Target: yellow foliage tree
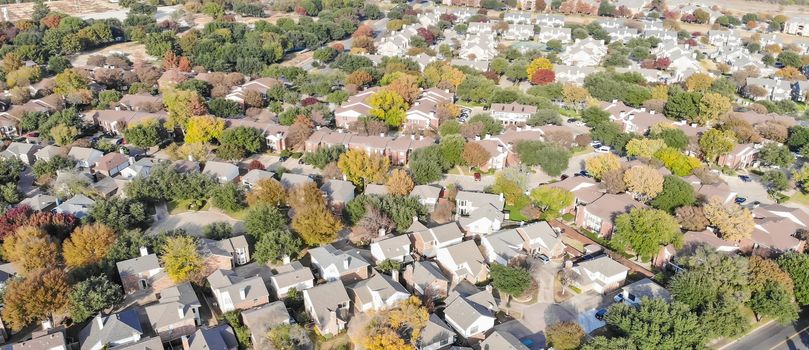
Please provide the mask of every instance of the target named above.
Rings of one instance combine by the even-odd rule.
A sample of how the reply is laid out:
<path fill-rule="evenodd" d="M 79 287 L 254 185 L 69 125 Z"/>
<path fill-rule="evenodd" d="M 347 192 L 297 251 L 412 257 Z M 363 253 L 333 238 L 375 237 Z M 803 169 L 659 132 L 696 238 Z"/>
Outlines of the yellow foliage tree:
<path fill-rule="evenodd" d="M 258 181 L 253 189 L 247 193 L 246 199 L 249 204 L 253 205 L 259 202 L 263 202 L 279 206 L 286 203 L 286 192 L 282 185 L 276 179 L 263 179 Z"/>
<path fill-rule="evenodd" d="M 605 153 L 590 158 L 585 161 L 585 165 L 586 169 L 595 179 L 600 180 L 604 174 L 611 170 L 619 169 L 621 165 L 619 157 L 611 153 Z"/>
<path fill-rule="evenodd" d="M 703 125 L 722 120 L 726 117 L 731 110 L 732 105 L 730 99 L 727 97 L 718 93 L 705 93 L 700 100 L 700 115 L 696 121 Z"/>
<path fill-rule="evenodd" d="M 186 130 L 185 141 L 188 143 L 206 143 L 219 137 L 225 128 L 225 124 L 223 120 L 209 115 L 203 116 L 194 116 L 189 119 Z"/>
<path fill-rule="evenodd" d="M 786 80 L 806 80 L 806 78 L 796 67 L 788 66 L 783 68 L 776 72 L 776 76 Z"/>
<path fill-rule="evenodd" d="M 657 170 L 647 166 L 636 166 L 627 170 L 624 175 L 624 181 L 628 190 L 637 194 L 643 197 L 652 198 L 656 197 L 663 189 L 664 176 Z"/>
<path fill-rule="evenodd" d="M 669 89 L 668 85 L 664 85 L 660 84 L 662 85 L 657 85 L 653 87 L 652 86 L 651 93 L 652 99 L 660 100 L 664 100 L 664 101 L 668 99 L 668 95 Z"/>
<path fill-rule="evenodd" d="M 354 149 L 344 153 L 340 157 L 338 161 L 338 167 L 349 180 L 357 186 L 364 186 L 365 183 L 381 183 L 385 181 L 385 177 L 389 170 L 389 160 L 386 156 L 374 155 L 370 156 L 363 151 Z"/>
<path fill-rule="evenodd" d="M 702 73 L 696 73 L 689 76 L 686 80 L 685 84 L 687 90 L 691 92 L 703 92 L 708 90 L 711 86 L 713 82 L 713 78 L 706 74 Z"/>
<path fill-rule="evenodd" d="M 292 229 L 296 231 L 306 244 L 310 245 L 331 243 L 337 238 L 337 234 L 342 228 L 342 224 L 339 219 L 332 214 L 324 205 L 310 205 L 296 211 L 291 223 Z"/>
<path fill-rule="evenodd" d="M 426 325 L 430 313 L 422 306 L 421 302 L 417 297 L 412 296 L 399 304 L 397 307 L 380 313 L 374 316 L 370 322 L 365 337 L 362 341 L 363 346 L 369 350 L 412 349 L 420 338 L 420 332 Z"/>
<path fill-rule="evenodd" d="M 587 89 L 576 85 L 567 83 L 563 85 L 562 91 L 563 101 L 569 105 L 573 105 L 577 109 L 581 108 L 587 101 L 588 97 L 590 97 L 589 93 Z"/>
<path fill-rule="evenodd" d="M 388 179 L 386 185 L 389 194 L 396 195 L 404 196 L 409 195 L 412 190 L 414 186 L 414 182 L 408 173 L 405 170 L 397 169 L 392 171 L 392 173 Z"/>
<path fill-rule="evenodd" d="M 548 58 L 540 57 L 535 59 L 528 64 L 526 68 L 527 76 L 532 77 L 535 72 L 542 69 L 553 70 L 554 67 Z"/>
<path fill-rule="evenodd" d="M 627 155 L 632 156 L 651 159 L 655 153 L 666 146 L 665 141 L 661 139 L 632 139 L 627 143 L 626 148 Z"/>
<path fill-rule="evenodd" d="M 51 266 L 55 266 L 59 261 L 59 249 L 58 245 L 51 237 L 41 230 L 37 228 L 29 226 L 24 226 L 17 229 L 13 234 L 6 237 L 3 243 L 4 258 L 15 264 L 22 275 L 44 268 Z"/>
<path fill-rule="evenodd" d="M 81 226 L 75 229 L 68 239 L 63 243 L 63 253 L 66 265 L 71 268 L 83 266 L 101 261 L 106 257 L 109 250 L 116 238 L 115 232 L 110 228 L 105 225 L 98 223 Z"/>
<path fill-rule="evenodd" d="M 717 197 L 713 197 L 709 201 L 703 208 L 705 216 L 710 222 L 715 227 L 719 230 L 720 235 L 724 240 L 737 242 L 750 237 L 755 226 L 755 223 L 749 209 L 742 207 L 735 203 L 723 204 L 721 200 Z"/>
<path fill-rule="evenodd" d="M 202 278 L 200 274 L 204 268 L 204 262 L 202 257 L 198 250 L 197 242 L 193 237 L 185 236 L 167 237 L 161 251 L 161 259 L 163 267 L 170 278 L 177 283 L 193 280 L 198 280 Z"/>

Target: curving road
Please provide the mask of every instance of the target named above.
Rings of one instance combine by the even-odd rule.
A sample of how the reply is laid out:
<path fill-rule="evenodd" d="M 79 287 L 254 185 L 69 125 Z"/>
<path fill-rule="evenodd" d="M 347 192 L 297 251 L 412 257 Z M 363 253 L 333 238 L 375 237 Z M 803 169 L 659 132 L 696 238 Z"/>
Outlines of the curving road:
<path fill-rule="evenodd" d="M 809 350 L 809 309 L 804 309 L 800 314 L 799 320 L 791 324 L 785 326 L 781 325 L 776 322 L 772 322 L 755 330 L 736 341 L 725 346 L 719 348 L 719 350 L 747 350 L 751 349 L 764 350 Z"/>

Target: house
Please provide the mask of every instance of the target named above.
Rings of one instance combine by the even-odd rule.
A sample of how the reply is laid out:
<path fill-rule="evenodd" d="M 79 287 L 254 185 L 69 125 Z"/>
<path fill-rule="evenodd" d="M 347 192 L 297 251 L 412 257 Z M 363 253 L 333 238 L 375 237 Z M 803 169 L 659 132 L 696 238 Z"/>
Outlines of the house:
<path fill-rule="evenodd" d="M 223 324 L 209 328 L 199 328 L 191 337 L 182 337 L 182 346 L 183 350 L 207 350 L 211 349 L 224 350 L 237 350 L 239 346 L 235 333 L 228 324 Z"/>
<path fill-rule="evenodd" d="M 809 36 L 809 16 L 804 15 L 802 16 L 797 16 L 789 18 L 784 24 L 784 33 L 793 35 L 804 36 Z"/>
<path fill-rule="evenodd" d="M 536 17 L 535 22 L 536 25 L 542 27 L 562 27 L 564 24 L 564 19 L 565 19 L 563 15 L 538 14 Z"/>
<path fill-rule="evenodd" d="M 454 343 L 455 339 L 455 333 L 442 319 L 435 314 L 430 314 L 425 327 L 421 330 L 419 339 L 416 346 L 416 350 L 437 350 Z"/>
<path fill-rule="evenodd" d="M 207 278 L 210 287 L 217 301 L 219 309 L 224 312 L 247 309 L 269 303 L 269 293 L 263 280 L 260 276 L 245 278 L 238 275 L 235 272 L 218 269 Z"/>
<path fill-rule="evenodd" d="M 809 220 L 809 215 L 803 209 L 788 207 L 778 204 L 762 205 L 752 211 L 756 224 L 751 236 L 752 244 L 747 244 L 759 249 L 766 249 L 777 253 L 791 251 L 802 252 L 806 243 L 797 236 L 798 231 L 805 229 Z"/>
<path fill-rule="evenodd" d="M 629 268 L 619 263 L 606 255 L 593 259 L 584 261 L 571 268 L 575 275 L 573 284 L 583 292 L 592 290 L 598 293 L 604 294 L 616 289 L 622 285 L 626 278 Z"/>
<path fill-rule="evenodd" d="M 607 48 L 603 40 L 597 40 L 590 38 L 577 40 L 571 45 L 567 46 L 560 56 L 561 61 L 573 66 L 580 67 L 587 67 L 598 66 L 607 53 Z"/>
<path fill-rule="evenodd" d="M 749 143 L 744 144 L 736 144 L 731 152 L 719 156 L 717 164 L 721 166 L 726 166 L 732 169 L 740 169 L 750 167 L 757 160 L 758 148 L 755 144 Z"/>
<path fill-rule="evenodd" d="M 98 315 L 81 330 L 78 335 L 81 350 L 99 350 L 134 343 L 139 341 L 143 333 L 137 312 L 133 309 L 128 310 L 106 316 Z"/>
<path fill-rule="evenodd" d="M 275 274 L 270 278 L 270 282 L 277 298 L 282 299 L 286 297 L 289 292 L 293 288 L 298 291 L 302 291 L 314 287 L 314 277 L 311 271 L 308 267 L 304 267 L 301 263 L 297 261 L 292 262 L 278 267 Z"/>
<path fill-rule="evenodd" d="M 7 344 L 0 346 L 0 349 L 5 350 L 66 350 L 71 349 L 66 339 L 64 330 L 49 329 L 41 334 L 34 333 L 31 339 L 11 344 Z M 162 344 L 160 344 L 160 349 L 162 349 Z M 152 350 L 158 350 L 156 348 Z"/>
<path fill-rule="evenodd" d="M 152 158 L 141 158 L 122 170 L 120 173 L 122 178 L 127 180 L 131 180 L 135 178 L 148 176 L 155 165 L 159 164 L 159 160 Z"/>
<path fill-rule="evenodd" d="M 435 138 L 429 136 L 410 134 L 412 135 L 401 135 L 395 139 L 387 143 L 387 148 L 385 153 L 390 160 L 391 165 L 405 165 L 409 160 L 409 156 L 412 151 L 430 146 L 435 144 Z"/>
<path fill-rule="evenodd" d="M 354 199 L 356 187 L 349 181 L 331 179 L 326 181 L 320 189 L 326 196 L 330 207 L 336 212 L 342 212 L 343 209 L 348 202 Z"/>
<path fill-rule="evenodd" d="M 208 161 L 205 166 L 202 172 L 203 174 L 211 176 L 221 183 L 226 183 L 233 182 L 239 175 L 239 170 L 237 166 L 231 163 L 212 161 Z"/>
<path fill-rule="evenodd" d="M 410 193 L 410 196 L 416 197 L 422 205 L 427 208 L 428 212 L 432 212 L 437 204 L 442 192 L 442 188 L 431 185 L 417 185 L 413 187 Z"/>
<path fill-rule="evenodd" d="M 330 244 L 308 250 L 312 264 L 317 270 L 319 276 L 327 281 L 343 280 L 346 283 L 368 278 L 368 271 L 370 264 L 355 250 L 345 251 L 339 250 Z"/>
<path fill-rule="evenodd" d="M 595 21 L 604 29 L 614 29 L 619 28 L 626 27 L 626 25 L 625 20 L 617 18 L 602 18 Z"/>
<path fill-rule="evenodd" d="M 124 291 L 128 295 L 139 292 L 144 293 L 156 293 L 175 284 L 160 265 L 157 255 L 153 254 L 149 254 L 147 248 L 141 247 L 139 257 L 134 258 L 122 261 L 116 263 L 117 268 Z"/>
<path fill-rule="evenodd" d="M 523 344 L 520 340 L 510 333 L 502 330 L 496 330 L 488 336 L 481 342 L 480 347 L 481 350 L 529 350 L 529 348 Z"/>
<path fill-rule="evenodd" d="M 570 206 L 561 210 L 562 214 L 570 213 L 575 214 L 576 208 L 580 205 L 585 205 L 591 203 L 601 197 L 604 193 L 599 184 L 593 179 L 589 177 L 579 176 L 571 176 L 566 179 L 546 185 L 553 188 L 558 188 L 566 190 L 572 193 L 574 197 L 574 203 Z"/>
<path fill-rule="evenodd" d="M 617 27 L 615 28 L 604 28 L 611 40 L 611 42 L 615 42 L 620 41 L 627 42 L 633 38 L 638 37 L 639 33 L 638 33 L 637 29 L 626 27 Z"/>
<path fill-rule="evenodd" d="M 4 112 L 0 114 L 0 135 L 10 138 L 18 136 L 18 131 L 17 126 L 19 122 L 18 118 L 13 116 L 9 113 Z"/>
<path fill-rule="evenodd" d="M 160 294 L 159 302 L 145 307 L 145 312 L 153 330 L 159 334 L 161 339 L 166 342 L 185 336 L 190 336 L 196 331 L 196 327 L 202 324 L 201 316 L 199 309 L 201 305 L 191 284 L 187 282 L 182 284 L 164 289 Z"/>
<path fill-rule="evenodd" d="M 515 102 L 508 104 L 495 103 L 491 105 L 491 116 L 505 125 L 525 124 L 530 117 L 537 112 L 537 107 L 528 105 L 524 105 Z"/>
<path fill-rule="evenodd" d="M 565 246 L 561 239 L 560 235 L 552 228 L 548 222 L 542 221 L 520 227 L 515 229 L 524 241 L 523 249 L 530 254 L 536 253 L 540 253 L 552 258 L 556 257 L 560 257 L 564 254 Z"/>
<path fill-rule="evenodd" d="M 466 241 L 444 248 L 438 249 L 436 258 L 438 263 L 441 267 L 445 274 L 451 277 L 453 284 L 462 280 L 466 280 L 472 283 L 478 283 L 484 281 L 488 278 L 488 268 L 482 255 L 474 241 Z"/>
<path fill-rule="evenodd" d="M 568 83 L 576 85 L 583 85 L 585 77 L 595 71 L 595 67 L 578 67 L 562 65 L 555 65 L 554 69 L 556 76 L 556 81 L 562 83 Z"/>
<path fill-rule="evenodd" d="M 524 241 L 520 234 L 514 229 L 506 229 L 481 237 L 481 245 L 485 252 L 487 262 L 492 263 L 496 262 L 502 265 L 507 265 L 510 260 L 523 254 Z"/>
<path fill-rule="evenodd" d="M 462 43 L 458 57 L 465 60 L 474 61 L 491 61 L 497 54 L 496 45 L 497 47 L 497 42 L 491 32 L 485 32 L 475 35 L 468 35 Z M 475 33 L 471 31 L 474 26 L 470 25 L 470 33 Z M 453 60 L 453 65 L 456 65 Z"/>
<path fill-rule="evenodd" d="M 507 30 L 503 34 L 503 38 L 507 40 L 520 41 L 529 40 L 533 38 L 534 34 L 534 25 L 530 24 L 509 24 Z"/>
<path fill-rule="evenodd" d="M 403 275 L 403 279 L 406 287 L 411 291 L 423 296 L 429 293 L 436 298 L 443 298 L 447 296 L 449 288 L 450 281 L 441 271 L 434 261 L 417 261 L 406 266 Z"/>
<path fill-rule="evenodd" d="M 94 170 L 108 177 L 112 177 L 117 175 L 124 169 L 128 167 L 132 164 L 134 164 L 134 158 L 131 162 L 129 157 L 119 152 L 110 152 L 99 159 L 95 164 Z"/>
<path fill-rule="evenodd" d="M 120 108 L 132 111 L 137 111 L 154 112 L 163 108 L 163 99 L 162 95 L 153 95 L 140 93 L 138 94 L 129 94 L 123 95 L 121 99 L 117 102 Z"/>
<path fill-rule="evenodd" d="M 57 197 L 45 194 L 36 194 L 36 195 L 23 199 L 18 205 L 27 205 L 32 209 L 36 211 L 50 211 L 54 209 L 57 201 Z"/>
<path fill-rule="evenodd" d="M 446 306 L 444 310 L 446 322 L 459 334 L 465 338 L 478 337 L 482 338 L 482 333 L 484 333 L 492 328 L 496 319 L 495 314 L 499 309 L 490 289 L 479 291 L 476 287 L 467 285 L 466 288 L 462 288 L 456 287 L 449 295 L 445 301 Z"/>
<path fill-rule="evenodd" d="M 809 81 L 798 81 L 792 84 L 792 99 L 797 102 L 806 102 L 809 94 Z"/>
<path fill-rule="evenodd" d="M 537 36 L 537 40 L 541 42 L 547 42 L 553 40 L 557 40 L 564 44 L 571 42 L 571 30 L 570 28 L 543 26 L 540 30 Z"/>
<path fill-rule="evenodd" d="M 282 174 L 281 179 L 281 183 L 284 188 L 288 190 L 297 186 L 301 186 L 310 183 L 314 183 L 314 180 L 307 175 L 297 174 L 287 172 Z"/>
<path fill-rule="evenodd" d="M 314 322 L 320 334 L 327 335 L 335 335 L 344 330 L 349 319 L 349 311 L 350 299 L 341 280 L 335 280 L 335 281 L 314 287 L 303 291 L 304 306 L 306 311 Z"/>
<path fill-rule="evenodd" d="M 232 90 L 225 98 L 232 101 L 242 104 L 244 103 L 245 94 L 249 91 L 253 91 L 258 93 L 262 96 L 266 95 L 267 91 L 274 86 L 281 84 L 279 81 L 273 78 L 263 77 L 264 78 L 259 78 L 248 81 Z"/>
<path fill-rule="evenodd" d="M 748 77 L 746 81 L 746 87 L 743 89 L 746 96 L 755 100 L 764 100 L 779 101 L 791 99 L 792 93 L 792 85 L 787 81 L 778 79 L 762 78 Z M 757 94 L 760 92 L 764 92 L 764 94 Z"/>
<path fill-rule="evenodd" d="M 283 301 L 276 301 L 271 303 L 258 307 L 243 311 L 241 314 L 243 324 L 247 327 L 250 332 L 251 343 L 255 349 L 267 349 L 272 348 L 267 337 L 268 332 L 274 327 L 285 324 L 290 324 L 292 320 Z"/>
<path fill-rule="evenodd" d="M 36 153 L 41 149 L 40 145 L 17 142 L 11 142 L 6 149 L 2 152 L 0 152 L 0 156 L 8 155 L 8 158 L 16 158 L 28 165 L 33 165 L 36 160 Z"/>
<path fill-rule="evenodd" d="M 725 48 L 726 47 L 736 47 L 742 45 L 742 41 L 740 36 L 735 31 L 729 30 L 708 30 L 708 41 L 711 45 Z"/>
<path fill-rule="evenodd" d="M 629 212 L 632 208 L 646 208 L 644 204 L 637 201 L 629 194 L 612 194 L 606 193 L 591 203 L 586 205 L 580 205 L 576 213 L 576 224 L 581 227 L 585 228 L 594 232 L 601 237 L 606 237 L 612 234 L 614 225 L 614 221 L 618 215 Z"/>
<path fill-rule="evenodd" d="M 251 259 L 248 242 L 244 235 L 239 235 L 216 241 L 205 238 L 200 238 L 200 250 L 201 254 L 206 260 L 206 265 L 214 269 L 223 269 L 230 270 L 235 267 L 247 264 Z"/>
<path fill-rule="evenodd" d="M 394 307 L 399 303 L 407 299 L 412 295 L 397 281 L 397 277 L 393 277 L 377 272 L 375 272 L 370 278 L 356 282 L 354 285 L 348 287 L 347 291 L 353 302 L 355 312 L 379 311 Z M 397 271 L 394 276 L 399 276 Z"/>
<path fill-rule="evenodd" d="M 503 15 L 503 20 L 510 24 L 527 24 L 531 23 L 531 16 L 532 16 L 530 12 L 525 12 L 521 11 L 519 12 L 508 12 Z"/>
<path fill-rule="evenodd" d="M 364 189 L 363 194 L 368 195 L 374 195 L 383 196 L 388 194 L 388 191 L 387 186 L 378 184 L 367 184 Z"/>
<path fill-rule="evenodd" d="M 399 235 L 397 236 L 384 236 L 370 244 L 370 248 L 371 254 L 377 264 L 378 264 L 385 260 L 391 260 L 401 262 L 408 262 L 412 260 L 410 256 L 411 241 L 407 235 Z"/>
<path fill-rule="evenodd" d="M 666 301 L 671 301 L 672 297 L 669 291 L 648 278 L 644 278 L 640 280 L 629 284 L 621 288 L 619 293 L 623 298 L 625 303 L 632 305 L 636 305 L 639 304 L 642 298 L 656 299 L 662 299 Z"/>
<path fill-rule="evenodd" d="M 473 22 L 468 25 L 467 33 L 476 34 L 491 34 L 495 32 L 495 27 L 493 22 Z"/>
<path fill-rule="evenodd" d="M 257 185 L 259 181 L 267 179 L 272 179 L 275 173 L 259 169 L 250 169 L 241 179 L 241 183 L 248 191 L 253 189 Z"/>
<path fill-rule="evenodd" d="M 55 156 L 67 157 L 67 152 L 63 148 L 56 146 L 50 145 L 46 145 L 48 146 L 43 147 L 37 151 L 34 155 L 36 161 L 48 161 L 52 160 Z"/>
<path fill-rule="evenodd" d="M 439 249 L 447 247 L 462 242 L 464 235 L 455 221 L 445 224 L 430 228 L 422 227 L 418 229 L 411 231 L 411 239 L 413 244 L 414 252 L 425 257 L 434 257 Z M 415 217 L 414 224 L 420 224 Z"/>
<path fill-rule="evenodd" d="M 425 89 L 420 96 L 407 111 L 405 117 L 405 127 L 418 130 L 431 129 L 438 129 L 440 120 L 437 115 L 438 107 L 443 104 L 451 104 L 454 100 L 454 95 L 447 90 L 443 90 L 436 88 Z"/>
<path fill-rule="evenodd" d="M 64 202 L 60 204 L 55 207 L 55 212 L 60 213 L 71 214 L 80 219 L 88 215 L 91 208 L 95 203 L 95 201 L 82 194 L 77 194 L 72 197 Z"/>
<path fill-rule="evenodd" d="M 705 201 L 709 201 L 714 198 L 719 199 L 721 203 L 725 204 L 729 203 L 735 199 L 737 192 L 733 191 L 725 182 L 719 182 L 721 183 L 709 184 L 700 185 L 696 192 L 698 197 Z"/>
<path fill-rule="evenodd" d="M 78 168 L 87 169 L 93 168 L 98 161 L 104 156 L 103 152 L 91 148 L 79 147 L 74 146 L 69 150 L 68 156 L 76 160 Z"/>
<path fill-rule="evenodd" d="M 347 129 L 351 123 L 356 122 L 361 116 L 367 116 L 372 108 L 366 101 L 370 96 L 379 91 L 379 87 L 374 87 L 363 90 L 352 96 L 345 102 L 335 109 L 334 113 L 336 125 L 339 128 Z"/>
<path fill-rule="evenodd" d="M 264 135 L 265 133 L 266 144 L 269 151 L 274 152 L 279 152 L 287 150 L 287 132 L 289 127 L 287 126 L 275 124 L 268 124 L 263 130 Z"/>
<path fill-rule="evenodd" d="M 134 125 L 150 120 L 154 120 L 159 122 L 167 120 L 167 114 L 163 111 L 152 113 L 141 111 L 115 110 L 92 110 L 82 114 L 83 119 L 87 124 L 96 125 L 106 132 L 118 135 L 123 133 L 127 126 Z"/>
<path fill-rule="evenodd" d="M 484 235 L 499 230 L 504 218 L 502 211 L 504 206 L 504 200 L 502 194 L 498 195 L 474 192 L 459 191 L 456 197 L 456 212 L 458 222 L 468 235 Z"/>

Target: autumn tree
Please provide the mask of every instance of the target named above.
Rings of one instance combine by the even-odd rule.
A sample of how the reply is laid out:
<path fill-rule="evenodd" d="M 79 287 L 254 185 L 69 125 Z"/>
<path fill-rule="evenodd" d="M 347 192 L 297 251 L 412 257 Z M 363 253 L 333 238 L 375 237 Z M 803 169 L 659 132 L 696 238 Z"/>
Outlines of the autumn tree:
<path fill-rule="evenodd" d="M 56 242 L 42 230 L 31 226 L 24 226 L 17 229 L 14 234 L 6 237 L 3 243 L 4 258 L 13 263 L 17 266 L 17 270 L 23 275 L 43 268 L 55 266 L 59 263 L 59 248 Z"/>
<path fill-rule="evenodd" d="M 379 183 L 384 182 L 390 166 L 388 158 L 380 155 L 369 155 L 362 150 L 349 150 L 341 155 L 337 164 L 339 168 L 348 179 L 357 186 L 362 187 L 366 183 Z"/>
<path fill-rule="evenodd" d="M 54 314 L 60 314 L 66 311 L 69 304 L 70 287 L 65 272 L 58 268 L 37 270 L 25 278 L 13 279 L 7 281 L 4 289 L 2 317 L 5 323 L 15 330 L 19 330 L 33 322 L 42 321 L 49 318 Z"/>
<path fill-rule="evenodd" d="M 198 243 L 195 238 L 188 236 L 176 236 L 167 238 L 161 250 L 161 263 L 169 277 L 176 283 L 192 280 L 198 280 L 205 277 L 200 275 L 204 268 L 204 261 L 198 250 Z"/>
<path fill-rule="evenodd" d="M 248 204 L 253 205 L 259 202 L 268 203 L 277 206 L 285 205 L 286 199 L 286 192 L 280 182 L 271 178 L 259 180 L 253 188 L 247 193 L 246 198 Z"/>
<path fill-rule="evenodd" d="M 632 156 L 650 159 L 653 158 L 654 154 L 661 149 L 666 146 L 665 140 L 660 139 L 656 139 L 636 138 L 631 140 L 627 143 L 625 148 L 628 156 Z"/>
<path fill-rule="evenodd" d="M 191 117 L 206 114 L 204 103 L 195 90 L 175 90 L 173 91 L 167 91 L 163 92 L 163 101 L 165 105 L 168 116 L 165 126 L 169 129 L 179 128 L 184 130 Z"/>
<path fill-rule="evenodd" d="M 585 162 L 586 169 L 591 176 L 598 180 L 602 179 L 603 175 L 608 171 L 620 168 L 621 164 L 619 157 L 611 153 L 604 153 L 602 154 L 588 158 Z"/>
<path fill-rule="evenodd" d="M 419 80 L 416 76 L 408 74 L 399 73 L 396 78 L 390 81 L 390 83 L 385 87 L 399 96 L 401 96 L 408 105 L 414 103 L 421 93 L 419 86 Z"/>
<path fill-rule="evenodd" d="M 310 118 L 302 115 L 296 117 L 292 125 L 288 129 L 286 135 L 287 136 L 286 141 L 289 148 L 293 150 L 300 150 L 304 148 L 306 139 L 314 133 L 314 125 Z"/>
<path fill-rule="evenodd" d="M 110 228 L 103 224 L 96 223 L 94 224 L 87 224 L 76 228 L 69 238 L 63 244 L 63 253 L 66 265 L 71 268 L 79 267 L 100 262 L 105 258 L 110 248 L 115 241 L 116 237 L 115 232 Z"/>
<path fill-rule="evenodd" d="M 526 72 L 528 77 L 532 77 L 537 71 L 542 70 L 548 70 L 552 72 L 554 67 L 552 63 L 548 59 L 543 57 L 539 57 L 531 61 L 526 67 Z"/>
<path fill-rule="evenodd" d="M 699 115 L 690 121 L 696 122 L 701 125 L 705 125 L 719 121 L 725 118 L 731 110 L 731 102 L 729 98 L 719 93 L 705 93 L 700 100 Z"/>
<path fill-rule="evenodd" d="M 735 135 L 730 131 L 723 131 L 716 129 L 710 129 L 701 136 L 699 140 L 699 146 L 706 160 L 710 162 L 714 162 L 718 156 L 725 154 L 731 151 L 736 143 Z"/>
<path fill-rule="evenodd" d="M 791 294 L 794 289 L 794 284 L 792 279 L 789 274 L 781 269 L 776 260 L 768 259 L 754 255 L 749 258 L 748 264 L 749 266 L 749 287 L 753 293 L 764 291 L 767 283 L 775 283 L 785 287 Z"/>
<path fill-rule="evenodd" d="M 471 167 L 477 167 L 479 168 L 485 166 L 489 161 L 491 157 L 490 153 L 481 145 L 479 143 L 471 142 L 467 142 L 464 146 L 462 157 L 465 164 Z"/>
<path fill-rule="evenodd" d="M 585 333 L 579 324 L 575 322 L 558 322 L 548 327 L 546 331 L 546 337 L 548 342 L 554 349 L 561 350 L 574 350 L 579 348 L 585 338 Z"/>
<path fill-rule="evenodd" d="M 664 176 L 658 171 L 648 166 L 635 166 L 627 170 L 624 174 L 624 181 L 628 190 L 635 193 L 644 198 L 654 198 L 663 190 Z"/>
<path fill-rule="evenodd" d="M 706 74 L 702 73 L 695 73 L 687 78 L 685 84 L 687 91 L 692 92 L 704 92 L 708 90 L 711 86 L 713 82 L 713 78 Z"/>
<path fill-rule="evenodd" d="M 702 207 L 692 206 L 683 206 L 675 210 L 676 217 L 682 228 L 689 231 L 703 231 L 710 223 L 707 218 L 706 218 Z"/>
<path fill-rule="evenodd" d="M 325 206 L 326 202 L 324 198 L 323 193 L 314 182 L 307 182 L 302 184 L 297 184 L 289 189 L 287 195 L 287 204 L 295 211 L 301 210 L 309 206 Z"/>
<path fill-rule="evenodd" d="M 530 192 L 530 197 L 534 203 L 542 212 L 541 218 L 544 220 L 549 221 L 559 216 L 561 211 L 562 210 L 573 205 L 574 199 L 573 194 L 569 191 L 562 188 L 552 187 L 546 185 L 535 188 Z"/>
<path fill-rule="evenodd" d="M 683 236 L 680 230 L 679 225 L 675 218 L 663 211 L 655 209 L 644 209 L 634 208 L 628 213 L 622 214 L 617 217 L 613 239 L 619 244 L 632 249 L 639 257 L 648 258 L 655 257 L 661 246 L 672 244 L 676 246 L 681 246 L 683 242 Z"/>
<path fill-rule="evenodd" d="M 396 195 L 403 195 L 401 196 L 409 195 L 412 190 L 414 186 L 414 182 L 408 173 L 404 170 L 399 169 L 395 169 L 388 178 L 386 182 L 386 186 L 389 194 Z"/>
<path fill-rule="evenodd" d="M 711 225 L 717 228 L 722 238 L 728 241 L 733 241 L 737 242 L 750 237 L 754 228 L 755 224 L 753 217 L 749 210 L 734 203 L 723 204 L 721 200 L 717 197 L 713 197 L 709 201 L 703 208 L 706 218 L 710 221 Z"/>
<path fill-rule="evenodd" d="M 406 350 L 414 348 L 420 339 L 421 330 L 426 326 L 429 315 L 428 311 L 417 297 L 413 296 L 401 302 L 395 307 L 371 316 L 364 333 L 358 341 L 367 350 Z"/>
<path fill-rule="evenodd" d="M 207 143 L 215 139 L 219 138 L 222 133 L 225 129 L 225 124 L 223 120 L 209 115 L 203 116 L 194 116 L 189 118 L 186 129 L 185 140 L 188 143 Z"/>
<path fill-rule="evenodd" d="M 533 73 L 530 77 L 530 82 L 535 85 L 546 85 L 555 82 L 555 74 L 552 70 L 546 69 L 539 69 Z"/>
<path fill-rule="evenodd" d="M 384 121 L 391 127 L 400 127 L 405 120 L 406 112 L 409 106 L 403 97 L 391 89 L 383 88 L 369 97 L 367 102 L 372 108 L 369 112 L 370 115 Z"/>
<path fill-rule="evenodd" d="M 337 238 L 337 234 L 342 228 L 342 224 L 339 219 L 332 214 L 324 205 L 310 205 L 300 210 L 297 210 L 292 220 L 291 227 L 298 233 L 305 243 L 310 245 L 330 243 Z"/>

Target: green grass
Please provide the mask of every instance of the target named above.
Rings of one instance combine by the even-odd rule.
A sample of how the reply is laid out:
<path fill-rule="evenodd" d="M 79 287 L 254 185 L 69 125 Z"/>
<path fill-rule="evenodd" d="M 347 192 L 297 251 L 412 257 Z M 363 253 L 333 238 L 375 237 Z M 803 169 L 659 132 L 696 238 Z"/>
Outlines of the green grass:
<path fill-rule="evenodd" d="M 526 196 L 522 196 L 517 199 L 513 205 L 505 205 L 504 209 L 509 212 L 509 220 L 518 221 L 530 221 L 531 219 L 522 214 L 521 210 L 530 205 L 530 199 Z"/>
<path fill-rule="evenodd" d="M 176 201 L 171 201 L 167 203 L 167 208 L 170 215 L 174 215 L 190 211 L 192 211 L 188 208 L 192 201 L 193 200 L 174 200 Z M 199 209 L 203 211 L 208 210 L 212 207 L 210 201 L 206 201 L 204 206 Z"/>
<path fill-rule="evenodd" d="M 801 192 L 796 192 L 793 196 L 792 194 L 790 201 L 809 206 L 809 195 L 805 194 Z"/>

